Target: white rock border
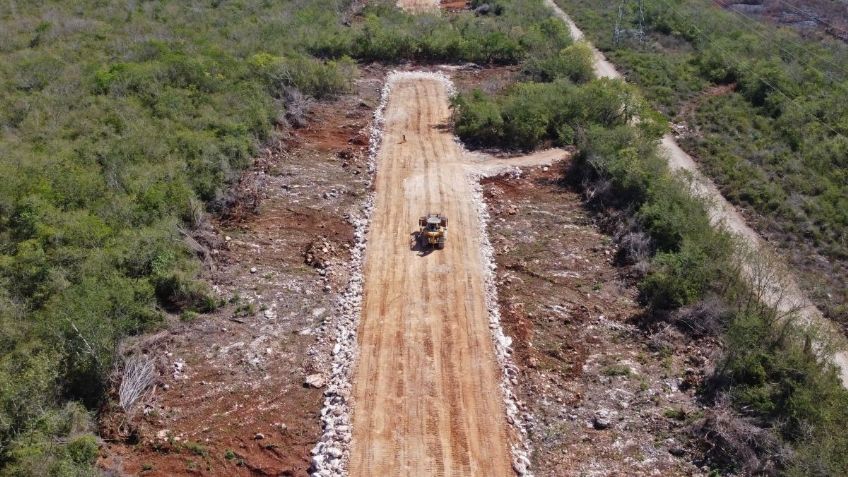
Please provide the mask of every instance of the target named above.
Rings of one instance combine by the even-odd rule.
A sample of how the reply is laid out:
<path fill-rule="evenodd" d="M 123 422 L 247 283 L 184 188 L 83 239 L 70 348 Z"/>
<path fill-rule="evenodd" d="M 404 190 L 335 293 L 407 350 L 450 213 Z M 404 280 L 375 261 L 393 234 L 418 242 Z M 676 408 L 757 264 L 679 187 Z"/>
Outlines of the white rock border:
<path fill-rule="evenodd" d="M 364 280 L 363 268 L 369 225 L 374 205 L 375 193 L 371 190 L 356 214 L 348 218 L 355 228 L 355 243 L 351 251 L 351 277 L 347 288 L 336 304 L 336 315 L 326 323 L 335 329 L 336 337 L 321 416 L 322 435 L 312 450 L 311 475 L 317 477 L 339 477 L 347 475 L 352 434 L 351 418 L 352 404 L 351 398 L 353 371 L 358 353 L 356 336 L 361 310 Z M 511 445 L 512 465 L 518 476 L 531 477 L 529 456 L 531 452 L 525 420 L 519 411 L 524 407 L 511 389 L 517 382 L 518 370 L 511 358 L 511 338 L 505 335 L 501 326 L 497 293 L 494 251 L 488 238 L 487 225 L 490 217 L 483 197 L 480 179 L 505 172 L 493 171 L 487 174 L 472 172 L 466 175 L 471 187 L 473 202 L 478 213 L 481 242 L 481 260 L 484 272 L 485 298 L 497 361 L 502 370 L 501 390 L 504 401 L 507 422 L 514 428 L 518 440 Z M 369 133 L 369 150 L 367 162 L 369 181 L 368 187 L 372 188 L 377 165 L 377 155 L 381 147 L 385 121 L 384 114 L 394 83 L 400 79 L 434 79 L 443 83 L 449 96 L 457 94 L 454 85 L 448 76 L 441 72 L 393 70 L 388 74 L 382 88 L 380 103 L 375 111 Z M 458 145 L 467 153 L 458 138 Z"/>
<path fill-rule="evenodd" d="M 351 275 L 347 288 L 336 304 L 336 313 L 327 319 L 328 328 L 335 330 L 335 344 L 332 350 L 332 362 L 329 366 L 328 384 L 324 392 L 324 403 L 321 413 L 322 435 L 311 451 L 312 456 L 310 470 L 311 476 L 326 477 L 343 476 L 347 474 L 352 434 L 351 419 L 351 400 L 353 371 L 358 353 L 356 335 L 361 310 L 364 280 L 363 273 L 364 258 L 370 219 L 373 211 L 375 192 L 371 190 L 356 213 L 351 215 L 348 220 L 354 227 L 354 240 L 349 267 Z M 372 190 L 376 168 L 376 157 L 382 143 L 384 120 L 383 114 L 390 95 L 392 80 L 391 73 L 384 82 L 379 105 L 375 110 L 369 132 L 369 148 L 367 160 L 368 181 L 367 188 Z"/>
<path fill-rule="evenodd" d="M 532 447 L 527 437 L 527 414 L 521 414 L 525 407 L 512 390 L 518 383 L 519 370 L 512 360 L 512 338 L 505 334 L 500 323 L 500 312 L 496 279 L 496 265 L 494 257 L 495 253 L 488 236 L 488 226 L 490 215 L 483 196 L 483 189 L 480 181 L 485 178 L 503 174 L 520 175 L 520 169 L 513 167 L 486 173 L 478 172 L 468 172 L 467 177 L 472 190 L 472 198 L 478 214 L 481 259 L 484 271 L 485 299 L 489 317 L 489 323 L 497 360 L 502 370 L 502 378 L 500 386 L 504 402 L 507 422 L 513 427 L 518 440 L 511 445 L 512 462 L 513 468 L 517 475 L 525 477 L 532 477 L 530 456 L 532 452 Z"/>

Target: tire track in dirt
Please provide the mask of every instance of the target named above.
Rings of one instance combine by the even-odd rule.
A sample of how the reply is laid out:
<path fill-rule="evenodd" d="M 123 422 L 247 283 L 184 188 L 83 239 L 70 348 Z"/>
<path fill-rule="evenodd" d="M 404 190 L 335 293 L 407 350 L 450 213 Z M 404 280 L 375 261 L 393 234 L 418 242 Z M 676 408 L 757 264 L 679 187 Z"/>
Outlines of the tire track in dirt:
<path fill-rule="evenodd" d="M 745 221 L 741 214 L 724 197 L 711 179 L 701 173 L 694 159 L 680 148 L 672 134 L 664 134 L 661 145 L 666 154 L 669 166 L 674 171 L 682 171 L 690 176 L 693 194 L 706 200 L 710 216 L 713 222 L 724 228 L 745 243 L 751 249 L 740 256 L 743 275 L 759 293 L 762 301 L 785 315 L 795 314 L 808 326 L 820 333 L 818 348 L 833 347 L 837 350 L 832 355 L 832 361 L 837 367 L 844 387 L 848 388 L 848 345 L 844 336 L 807 297 L 792 274 L 771 248 Z M 615 79 L 624 79 L 621 75 L 599 50 L 592 48 L 595 59 L 594 69 L 597 76 Z M 574 40 L 585 39 L 584 34 L 567 14 L 552 0 L 544 0 L 553 11 L 555 16 L 565 22 Z"/>
<path fill-rule="evenodd" d="M 437 127 L 449 118 L 448 93 L 445 82 L 425 75 L 402 75 L 395 79 L 386 109 L 383 143 L 377 157 L 379 165 L 375 182 L 375 197 L 364 268 L 364 293 L 358 333 L 359 357 L 354 370 L 352 429 L 349 469 L 350 476 L 466 475 L 511 476 L 510 432 L 506 423 L 500 372 L 493 344 L 485 298 L 484 270 L 480 252 L 479 222 L 462 150 L 449 132 Z M 445 213 L 450 220 L 447 248 L 422 254 L 410 249 L 410 235 L 417 227 L 417 217 L 431 211 Z"/>

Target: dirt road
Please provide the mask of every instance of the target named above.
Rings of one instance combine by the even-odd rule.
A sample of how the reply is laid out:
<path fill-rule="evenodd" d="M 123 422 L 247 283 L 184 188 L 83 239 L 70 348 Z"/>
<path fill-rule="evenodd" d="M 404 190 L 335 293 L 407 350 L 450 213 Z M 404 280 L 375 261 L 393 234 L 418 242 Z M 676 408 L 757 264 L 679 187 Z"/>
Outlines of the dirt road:
<path fill-rule="evenodd" d="M 763 301 L 784 313 L 795 311 L 804 322 L 822 331 L 824 339 L 840 349 L 846 349 L 845 339 L 832 323 L 825 319 L 819 310 L 813 305 L 800 288 L 791 273 L 786 272 L 782 263 L 773 257 L 774 253 L 756 232 L 748 226 L 741 214 L 726 200 L 712 181 L 701 173 L 692 157 L 680 148 L 671 134 L 666 134 L 662 139 L 661 147 L 665 150 L 669 165 L 672 170 L 684 171 L 692 177 L 693 192 L 707 201 L 710 215 L 714 223 L 719 224 L 751 246 L 752 252 L 745 260 L 743 271 L 749 280 L 756 285 L 767 279 L 772 285 L 761 289 Z M 622 76 L 608 60 L 593 46 L 595 57 L 595 72 L 599 77 L 622 78 Z M 584 35 L 570 17 L 551 0 L 544 1 L 553 9 L 555 15 L 566 23 L 573 38 L 577 40 L 584 39 Z M 848 388 L 848 351 L 838 351 L 833 356 L 833 362 L 839 369 L 843 385 Z"/>
<path fill-rule="evenodd" d="M 468 163 L 467 167 L 470 172 L 478 172 L 489 176 L 507 171 L 516 167 L 547 166 L 566 157 L 569 153 L 563 149 L 557 148 L 552 148 L 517 157 L 501 158 L 479 153 L 468 154 Z"/>
<path fill-rule="evenodd" d="M 435 10 L 438 10 L 440 4 L 440 0 L 398 0 L 397 6 L 405 10 L 416 13 Z"/>
<path fill-rule="evenodd" d="M 623 78 L 622 76 L 609 61 L 607 61 L 603 54 L 593 46 L 591 46 L 594 57 L 594 71 L 596 76 L 617 79 Z M 552 0 L 544 0 L 545 4 L 551 8 L 556 16 L 564 22 L 569 29 L 571 36 L 574 41 L 587 41 L 583 33 L 566 13 Z"/>
<path fill-rule="evenodd" d="M 485 301 L 479 222 L 466 172 L 465 155 L 445 124 L 449 117 L 448 92 L 444 81 L 423 75 L 406 75 L 396 79 L 385 113 L 385 128 L 375 184 L 376 194 L 365 260 L 365 290 L 358 334 L 359 354 L 353 381 L 353 431 L 349 469 L 350 476 L 513 476 L 502 393 L 500 389 L 501 373 L 496 361 Z M 445 213 L 450 222 L 446 249 L 425 253 L 411 249 L 411 234 L 417 227 L 417 217 L 431 211 Z"/>

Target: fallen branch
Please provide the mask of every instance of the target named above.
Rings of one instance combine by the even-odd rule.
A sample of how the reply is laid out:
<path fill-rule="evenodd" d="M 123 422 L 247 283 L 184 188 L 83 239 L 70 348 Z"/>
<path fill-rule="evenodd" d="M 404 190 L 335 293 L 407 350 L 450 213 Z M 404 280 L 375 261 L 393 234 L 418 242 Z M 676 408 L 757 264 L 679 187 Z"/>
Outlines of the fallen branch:
<path fill-rule="evenodd" d="M 134 355 L 126 360 L 119 390 L 119 403 L 125 412 L 129 414 L 133 406 L 152 384 L 155 378 L 155 368 L 152 359 L 144 355 Z"/>

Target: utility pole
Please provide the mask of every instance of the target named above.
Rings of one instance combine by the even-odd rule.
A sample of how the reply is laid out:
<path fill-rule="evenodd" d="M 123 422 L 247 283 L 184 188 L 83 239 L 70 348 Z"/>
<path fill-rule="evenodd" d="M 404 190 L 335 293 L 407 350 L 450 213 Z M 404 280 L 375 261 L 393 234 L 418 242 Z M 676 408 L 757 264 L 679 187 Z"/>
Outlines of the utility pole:
<path fill-rule="evenodd" d="M 613 35 L 613 42 L 615 46 L 618 46 L 622 39 L 623 32 L 621 27 L 623 16 L 623 9 L 625 0 L 621 0 L 619 4 L 618 11 L 618 16 L 615 25 Z"/>
<path fill-rule="evenodd" d="M 644 0 L 621 0 L 618 7 L 618 16 L 615 23 L 613 34 L 613 44 L 617 46 L 628 36 L 636 38 L 640 44 L 645 42 L 645 32 L 644 27 L 645 23 L 644 4 Z M 635 8 L 631 9 L 637 11 L 635 23 L 637 23 L 637 28 L 627 28 L 625 24 L 625 10 L 631 11 L 630 5 L 631 1 L 636 3 Z M 630 15 L 628 12 L 628 23 L 632 23 L 629 20 Z"/>

